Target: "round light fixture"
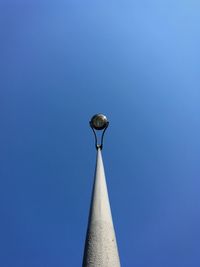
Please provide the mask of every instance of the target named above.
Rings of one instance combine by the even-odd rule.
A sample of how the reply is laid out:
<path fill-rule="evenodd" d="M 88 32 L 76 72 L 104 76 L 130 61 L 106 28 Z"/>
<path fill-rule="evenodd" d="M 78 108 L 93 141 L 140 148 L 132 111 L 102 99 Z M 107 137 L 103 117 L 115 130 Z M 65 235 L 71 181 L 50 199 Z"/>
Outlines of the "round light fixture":
<path fill-rule="evenodd" d="M 101 114 L 97 114 L 93 116 L 90 122 L 91 127 L 95 129 L 96 130 L 101 130 L 105 129 L 108 125 L 108 121 L 105 115 Z"/>

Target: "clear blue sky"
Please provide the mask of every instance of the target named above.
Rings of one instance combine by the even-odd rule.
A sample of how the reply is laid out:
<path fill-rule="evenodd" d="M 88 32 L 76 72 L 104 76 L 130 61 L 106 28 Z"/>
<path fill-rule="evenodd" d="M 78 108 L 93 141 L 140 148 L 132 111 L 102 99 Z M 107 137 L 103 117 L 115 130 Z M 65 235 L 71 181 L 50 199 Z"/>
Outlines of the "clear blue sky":
<path fill-rule="evenodd" d="M 114 1 L 46 0 L 0 0 L 0 76 L 0 236 L 0 267 L 77 267 L 81 266 L 96 156 L 93 137 L 88 122 L 92 115 L 99 112 L 105 113 L 111 122 L 105 137 L 105 145 L 103 154 L 109 192 L 121 260 L 122 267 L 200 267 L 200 90 L 200 2 L 191 0 Z"/>

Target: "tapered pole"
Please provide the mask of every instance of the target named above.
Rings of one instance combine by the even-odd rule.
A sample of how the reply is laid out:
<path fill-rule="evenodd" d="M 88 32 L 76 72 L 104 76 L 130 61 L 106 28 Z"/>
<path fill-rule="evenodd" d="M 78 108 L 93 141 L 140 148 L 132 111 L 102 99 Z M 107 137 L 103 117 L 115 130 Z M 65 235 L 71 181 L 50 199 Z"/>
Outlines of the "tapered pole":
<path fill-rule="evenodd" d="M 86 237 L 84 254 L 83 261 L 83 267 L 120 267 L 120 262 L 117 245 L 115 233 L 109 200 L 107 187 L 102 156 L 101 149 L 102 151 L 102 147 L 97 147 L 96 167 L 95 171 L 93 189 L 90 207 L 90 210 L 88 222 L 88 227 Z"/>

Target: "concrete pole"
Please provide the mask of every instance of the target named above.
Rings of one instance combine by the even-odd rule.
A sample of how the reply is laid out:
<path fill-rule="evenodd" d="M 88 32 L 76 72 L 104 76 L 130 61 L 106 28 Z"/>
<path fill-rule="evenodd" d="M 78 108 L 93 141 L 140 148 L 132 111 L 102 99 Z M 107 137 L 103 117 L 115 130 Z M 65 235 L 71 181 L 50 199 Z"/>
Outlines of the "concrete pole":
<path fill-rule="evenodd" d="M 106 182 L 103 163 L 100 147 L 97 151 L 97 158 L 93 189 L 88 225 L 83 262 L 83 267 L 120 267 L 120 262 L 119 258 L 117 245 L 111 212 L 108 195 Z"/>

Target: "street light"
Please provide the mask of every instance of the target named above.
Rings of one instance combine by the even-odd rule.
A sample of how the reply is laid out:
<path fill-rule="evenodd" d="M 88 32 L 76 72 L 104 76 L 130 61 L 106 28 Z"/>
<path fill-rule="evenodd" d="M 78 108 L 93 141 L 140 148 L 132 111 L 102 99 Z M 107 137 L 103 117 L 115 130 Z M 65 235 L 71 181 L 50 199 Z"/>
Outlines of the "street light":
<path fill-rule="evenodd" d="M 91 119 L 90 123 L 90 127 L 91 127 L 95 136 L 95 143 L 96 149 L 100 148 L 102 151 L 103 145 L 103 140 L 105 132 L 109 124 L 109 122 L 106 116 L 102 114 L 98 114 L 94 115 Z M 100 131 L 98 130 L 103 130 L 101 137 L 101 142 L 99 145 L 97 139 L 97 135 L 95 131 L 95 130 Z"/>

